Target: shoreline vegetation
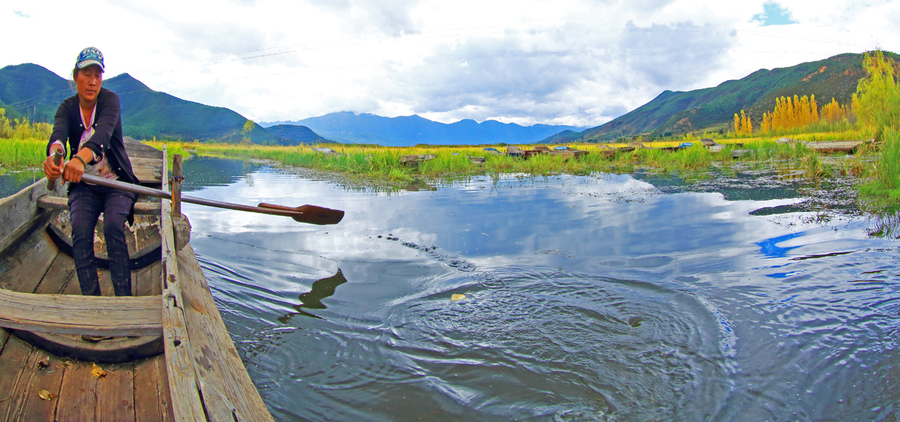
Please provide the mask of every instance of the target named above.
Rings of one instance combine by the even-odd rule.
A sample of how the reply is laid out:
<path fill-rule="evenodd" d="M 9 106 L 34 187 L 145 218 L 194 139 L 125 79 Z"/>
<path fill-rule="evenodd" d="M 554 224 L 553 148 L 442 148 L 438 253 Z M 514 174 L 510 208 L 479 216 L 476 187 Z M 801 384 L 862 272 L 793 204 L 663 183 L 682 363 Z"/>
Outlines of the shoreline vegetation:
<path fill-rule="evenodd" d="M 900 93 L 894 73 L 895 63 L 878 51 L 866 55 L 863 63 L 869 75 L 860 81 L 850 107 L 831 102 L 819 114 L 814 98 L 779 99 L 774 110 L 755 132 L 743 112 L 735 114 L 734 131 L 712 138 L 721 146 L 717 152 L 703 145 L 700 139 L 711 137 L 703 131 L 657 140 L 638 135 L 625 142 L 562 144 L 548 145 L 551 149 L 560 145 L 588 153 L 575 157 L 552 154 L 535 155 L 528 158 L 506 154 L 508 144 L 469 146 L 419 145 L 411 147 L 388 147 L 372 145 L 326 144 L 290 146 L 265 146 L 244 142 L 236 144 L 150 140 L 143 142 L 159 149 L 166 144 L 170 155 L 181 153 L 187 159 L 193 154 L 272 161 L 286 167 L 310 169 L 358 184 L 395 189 L 417 180 L 427 183 L 441 183 L 481 175 L 512 174 L 538 176 L 561 174 L 585 175 L 597 172 L 628 173 L 647 171 L 700 177 L 712 167 L 727 168 L 733 165 L 775 165 L 800 170 L 814 183 L 830 177 L 850 177 L 857 181 L 861 209 L 874 212 L 900 212 Z M 0 175 L 10 171 L 40 168 L 51 129 L 49 123 L 31 123 L 24 119 L 11 122 L 0 108 Z M 868 140 L 851 155 L 836 159 L 828 158 L 809 147 L 818 142 Z M 428 157 L 412 166 L 403 162 L 403 155 Z M 514 145 L 527 152 L 538 145 Z M 680 147 L 673 151 L 663 148 Z"/>

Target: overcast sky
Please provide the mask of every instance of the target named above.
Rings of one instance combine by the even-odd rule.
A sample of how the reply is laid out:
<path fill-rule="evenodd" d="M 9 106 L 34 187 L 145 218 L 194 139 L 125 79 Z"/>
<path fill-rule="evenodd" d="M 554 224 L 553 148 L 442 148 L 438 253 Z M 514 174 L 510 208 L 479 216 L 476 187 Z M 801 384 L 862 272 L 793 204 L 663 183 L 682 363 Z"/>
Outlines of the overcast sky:
<path fill-rule="evenodd" d="M 343 0 L 89 1 L 10 0 L 0 10 L 0 33 L 4 42 L 1 66 L 33 62 L 67 78 L 79 51 L 86 46 L 97 46 L 106 56 L 107 78 L 127 72 L 153 89 L 188 100 L 231 109 L 254 121 L 296 120 L 344 110 L 392 117 L 415 114 L 446 123 L 465 120 L 598 126 L 649 101 L 665 90 L 683 91 L 714 86 L 731 79 L 739 79 L 759 69 L 786 67 L 843 53 L 858 53 L 879 48 L 900 53 L 900 3 L 888 1 L 806 0 L 757 1 L 687 0 L 502 1 L 484 0 Z"/>

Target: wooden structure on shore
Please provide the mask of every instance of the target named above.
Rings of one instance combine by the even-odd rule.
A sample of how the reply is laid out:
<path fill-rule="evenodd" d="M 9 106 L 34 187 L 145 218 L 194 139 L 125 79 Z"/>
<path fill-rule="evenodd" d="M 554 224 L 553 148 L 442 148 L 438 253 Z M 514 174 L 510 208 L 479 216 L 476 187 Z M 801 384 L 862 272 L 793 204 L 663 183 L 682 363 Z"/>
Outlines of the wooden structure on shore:
<path fill-rule="evenodd" d="M 564 146 L 553 148 L 543 145 L 539 145 L 530 150 L 524 150 L 519 147 L 513 146 L 507 146 L 507 155 L 514 157 L 527 159 L 537 155 L 544 155 L 559 156 L 568 159 L 581 157 L 588 154 L 590 151 L 580 150 Z"/>
<path fill-rule="evenodd" d="M 172 193 L 174 200 L 140 201 L 135 208 L 136 217 L 127 234 L 133 261 L 145 266 L 132 269 L 133 297 L 114 297 L 108 271 L 100 270 L 102 297 L 81 296 L 72 258 L 65 253 L 65 239 L 70 228 L 62 184 L 49 191 L 45 178 L 0 202 L 0 327 L 0 421 L 264 421 L 273 419 L 249 377 L 230 338 L 190 245 L 186 245 L 173 234 L 181 216 L 175 188 Z M 131 141 L 126 146 L 140 181 L 159 186 L 169 179 L 164 153 Z M 117 336 L 94 343 L 83 340 L 82 335 Z M 95 252 L 106 251 L 101 238 L 95 246 Z"/>
<path fill-rule="evenodd" d="M 432 160 L 438 157 L 434 154 L 420 154 L 418 155 L 403 155 L 400 160 L 401 164 L 411 167 L 418 167 L 418 165 L 426 161 Z"/>

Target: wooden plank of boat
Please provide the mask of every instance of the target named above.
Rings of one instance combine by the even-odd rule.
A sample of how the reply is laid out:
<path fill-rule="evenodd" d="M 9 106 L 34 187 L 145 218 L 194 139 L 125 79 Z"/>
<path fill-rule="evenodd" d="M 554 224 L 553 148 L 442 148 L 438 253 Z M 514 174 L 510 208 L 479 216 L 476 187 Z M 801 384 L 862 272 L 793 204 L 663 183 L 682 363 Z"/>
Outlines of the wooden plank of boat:
<path fill-rule="evenodd" d="M 156 335 L 162 331 L 161 312 L 161 305 L 156 297 L 148 296 L 115 297 L 105 296 L 89 296 L 54 294 L 32 294 L 0 289 L 0 327 L 42 332 L 51 332 L 65 334 L 80 334 L 117 336 Z"/>
<path fill-rule="evenodd" d="M 38 224 L 39 219 L 47 220 L 51 217 L 51 213 L 39 213 L 34 211 L 34 204 L 37 199 L 49 193 L 59 196 L 64 195 L 65 190 L 60 183 L 56 183 L 54 191 L 47 190 L 46 182 L 42 185 L 34 184 L 11 196 L 0 199 L 0 221 L 0 256 L 8 253 L 10 248 L 27 236 Z"/>
<path fill-rule="evenodd" d="M 241 361 L 221 318 L 204 276 L 189 244 L 179 251 L 175 246 L 172 212 L 172 201 L 162 199 L 160 228 L 163 242 L 163 294 L 163 330 L 168 379 L 173 403 L 173 412 L 177 420 L 206 420 L 269 421 L 273 420 Z M 165 181 L 168 177 L 165 162 L 161 173 Z"/>
<path fill-rule="evenodd" d="M 166 361 L 166 368 L 174 415 L 177 420 L 206 420 L 196 376 L 183 310 L 183 299 L 181 293 L 181 279 L 178 273 L 171 205 L 171 200 L 161 200 L 160 234 L 162 245 L 162 315 L 164 346 Z M 168 180 L 167 161 L 164 160 L 161 173 L 163 180 Z M 163 190 L 169 191 L 168 185 L 163 185 Z"/>

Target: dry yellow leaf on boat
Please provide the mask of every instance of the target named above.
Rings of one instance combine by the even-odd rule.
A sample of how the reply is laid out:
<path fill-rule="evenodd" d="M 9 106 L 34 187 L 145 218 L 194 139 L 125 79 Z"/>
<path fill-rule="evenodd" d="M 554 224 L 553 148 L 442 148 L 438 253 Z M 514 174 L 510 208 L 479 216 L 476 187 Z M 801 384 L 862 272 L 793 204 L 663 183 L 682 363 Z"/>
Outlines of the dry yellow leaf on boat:
<path fill-rule="evenodd" d="M 55 399 L 56 395 L 46 390 L 38 390 L 37 388 L 32 385 L 32 386 L 38 394 L 41 399 L 44 400 L 50 400 Z"/>
<path fill-rule="evenodd" d="M 102 368 L 95 364 L 93 364 L 92 376 L 95 378 L 101 378 L 106 376 L 106 372 Z"/>
<path fill-rule="evenodd" d="M 452 301 L 456 301 L 465 299 L 465 295 L 461 294 L 454 294 L 450 297 Z"/>

